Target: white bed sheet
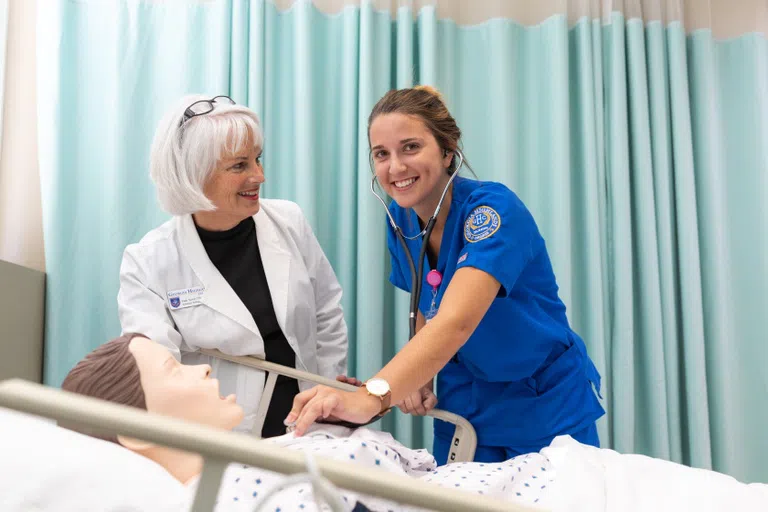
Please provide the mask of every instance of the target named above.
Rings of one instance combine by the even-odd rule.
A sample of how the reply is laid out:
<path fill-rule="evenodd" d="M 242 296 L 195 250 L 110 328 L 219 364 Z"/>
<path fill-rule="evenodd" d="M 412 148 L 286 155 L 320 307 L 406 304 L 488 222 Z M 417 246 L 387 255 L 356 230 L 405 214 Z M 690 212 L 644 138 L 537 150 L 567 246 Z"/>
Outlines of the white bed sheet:
<path fill-rule="evenodd" d="M 634 454 L 620 454 L 610 449 L 599 449 L 578 443 L 567 435 L 555 439 L 550 446 L 542 451 L 551 461 L 557 473 L 554 510 L 580 512 L 611 511 L 632 512 L 636 511 L 669 512 L 693 511 L 700 512 L 763 512 L 768 511 L 768 485 L 759 483 L 746 484 L 724 474 L 689 467 L 667 461 Z"/>
<path fill-rule="evenodd" d="M 5 512 L 132 512 L 136 511 L 179 512 L 188 508 L 188 497 L 183 486 L 162 467 L 113 443 L 93 438 L 59 427 L 52 421 L 6 409 L 0 407 L 0 511 Z"/>

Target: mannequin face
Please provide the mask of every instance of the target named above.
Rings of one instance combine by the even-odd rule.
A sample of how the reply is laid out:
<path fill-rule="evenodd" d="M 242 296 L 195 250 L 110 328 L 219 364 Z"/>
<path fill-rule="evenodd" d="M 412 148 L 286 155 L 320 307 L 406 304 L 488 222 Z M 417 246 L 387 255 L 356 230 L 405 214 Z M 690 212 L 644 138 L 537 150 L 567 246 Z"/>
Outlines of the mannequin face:
<path fill-rule="evenodd" d="M 148 411 L 214 427 L 231 430 L 243 420 L 243 410 L 235 401 L 235 394 L 224 398 L 219 395 L 219 381 L 210 377 L 210 366 L 206 365 L 189 366 L 179 363 L 166 348 L 145 338 L 138 337 L 131 340 L 129 349 L 136 360 Z"/>

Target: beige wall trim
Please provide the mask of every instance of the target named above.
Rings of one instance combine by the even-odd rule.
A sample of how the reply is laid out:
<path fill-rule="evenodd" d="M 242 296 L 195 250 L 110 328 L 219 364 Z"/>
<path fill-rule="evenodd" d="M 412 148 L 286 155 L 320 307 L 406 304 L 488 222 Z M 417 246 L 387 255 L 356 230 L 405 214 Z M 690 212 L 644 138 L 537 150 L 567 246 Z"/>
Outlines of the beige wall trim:
<path fill-rule="evenodd" d="M 346 7 L 370 3 L 378 10 L 391 12 L 394 17 L 399 8 L 405 7 L 416 13 L 428 6 L 435 6 L 439 19 L 450 19 L 462 26 L 477 25 L 496 18 L 509 19 L 526 26 L 537 25 L 555 15 L 567 14 L 569 22 L 573 24 L 584 18 L 608 20 L 612 13 L 621 13 L 628 19 L 641 19 L 645 22 L 659 21 L 665 23 L 682 22 L 688 32 L 710 28 L 716 38 L 730 38 L 753 32 L 761 32 L 768 35 L 768 0 L 271 0 L 281 12 L 290 9 L 298 2 L 311 1 L 319 11 L 332 15 L 337 14 Z"/>

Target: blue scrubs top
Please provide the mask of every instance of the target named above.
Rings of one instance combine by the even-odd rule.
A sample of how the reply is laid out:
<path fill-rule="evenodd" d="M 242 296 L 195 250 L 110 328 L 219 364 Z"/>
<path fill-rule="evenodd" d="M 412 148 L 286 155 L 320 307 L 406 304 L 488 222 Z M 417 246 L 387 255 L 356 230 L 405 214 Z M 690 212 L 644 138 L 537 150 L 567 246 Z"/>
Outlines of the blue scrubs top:
<path fill-rule="evenodd" d="M 503 184 L 459 178 L 454 179 L 451 203 L 436 265 L 444 278 L 435 295 L 426 280 L 430 265 L 425 257 L 422 290 L 419 309 L 428 320 L 437 309 L 454 273 L 462 267 L 474 267 L 491 275 L 502 284 L 498 295 L 477 328 L 457 354 L 437 375 L 438 407 L 466 417 L 477 431 L 479 445 L 509 447 L 535 450 L 547 445 L 554 436 L 576 433 L 590 426 L 604 413 L 593 388 L 600 389 L 600 377 L 586 350 L 583 340 L 570 328 L 544 241 L 531 214 L 519 198 Z M 393 229 L 389 225 L 388 242 L 392 266 L 390 282 L 409 293 L 412 287 L 408 261 Z M 391 202 L 390 211 L 406 236 L 414 236 L 421 230 L 416 213 Z M 450 438 L 453 432 L 453 425 L 435 420 L 435 435 Z M 416 265 L 422 242 L 421 238 L 406 243 Z"/>

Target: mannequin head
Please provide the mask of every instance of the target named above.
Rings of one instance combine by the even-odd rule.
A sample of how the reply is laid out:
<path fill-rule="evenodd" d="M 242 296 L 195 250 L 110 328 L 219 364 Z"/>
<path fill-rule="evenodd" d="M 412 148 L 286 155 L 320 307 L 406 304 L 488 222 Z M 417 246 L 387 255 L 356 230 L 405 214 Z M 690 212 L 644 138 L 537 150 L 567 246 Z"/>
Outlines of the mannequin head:
<path fill-rule="evenodd" d="M 104 344 L 90 353 L 69 372 L 62 385 L 64 390 L 146 410 L 150 412 L 224 429 L 230 430 L 242 421 L 243 412 L 233 394 L 223 399 L 219 394 L 219 381 L 210 377 L 210 365 L 186 365 L 179 363 L 165 347 L 137 334 L 128 334 Z M 117 443 L 116 438 L 106 439 Z"/>
<path fill-rule="evenodd" d="M 102 345 L 91 352 L 70 371 L 64 380 L 62 386 L 64 390 L 124 405 L 135 407 L 147 411 L 145 394 L 141 383 L 139 371 L 136 361 L 129 349 L 132 339 L 142 336 L 137 334 L 127 334 Z M 117 443 L 117 437 L 91 434 L 96 437 Z M 61 425 L 76 430 L 77 428 Z"/>
<path fill-rule="evenodd" d="M 220 396 L 218 380 L 210 378 L 210 367 L 206 365 L 181 365 L 165 347 L 140 335 L 132 334 L 122 336 L 99 347 L 90 353 L 69 372 L 62 385 L 64 390 L 146 410 L 150 412 L 228 430 L 232 429 L 242 421 L 244 410 L 236 403 L 234 394 L 224 398 Z M 183 482 L 195 473 L 200 466 L 197 455 L 186 454 L 139 440 L 118 436 L 104 439 L 117 443 L 162 465 Z"/>

